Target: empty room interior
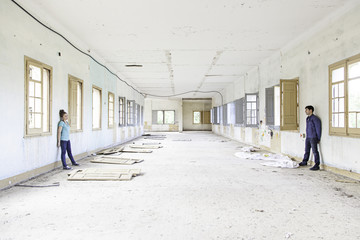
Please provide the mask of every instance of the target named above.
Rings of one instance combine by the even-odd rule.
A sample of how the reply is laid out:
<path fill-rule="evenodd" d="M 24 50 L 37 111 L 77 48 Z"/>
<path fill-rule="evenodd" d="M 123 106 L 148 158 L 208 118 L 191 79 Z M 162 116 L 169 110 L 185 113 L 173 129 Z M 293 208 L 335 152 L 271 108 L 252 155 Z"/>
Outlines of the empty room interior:
<path fill-rule="evenodd" d="M 157 0 L 153 1 L 93 0 L 0 0 L 0 107 L 1 111 L 0 137 L 0 240 L 21 239 L 166 239 L 176 240 L 243 239 L 355 240 L 360 238 L 360 0 Z"/>

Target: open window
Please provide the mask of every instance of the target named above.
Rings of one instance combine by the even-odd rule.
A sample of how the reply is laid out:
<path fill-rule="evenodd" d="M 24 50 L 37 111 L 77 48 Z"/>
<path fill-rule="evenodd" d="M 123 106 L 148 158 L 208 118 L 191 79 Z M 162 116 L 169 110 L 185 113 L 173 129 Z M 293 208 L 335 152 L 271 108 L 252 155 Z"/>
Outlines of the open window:
<path fill-rule="evenodd" d="M 211 124 L 210 115 L 210 111 L 193 111 L 193 124 Z"/>
<path fill-rule="evenodd" d="M 164 124 L 168 125 L 173 124 L 175 124 L 175 111 L 173 110 L 153 110 L 152 113 L 152 124 L 160 124 L 160 125 Z"/>
<path fill-rule="evenodd" d="M 102 92 L 101 88 L 94 86 L 93 85 L 92 92 L 92 121 L 93 119 L 92 125 L 92 129 L 95 130 L 101 129 L 101 120 L 102 106 L 101 101 L 102 103 Z"/>
<path fill-rule="evenodd" d="M 113 93 L 109 92 L 108 95 L 108 127 L 111 128 L 114 126 L 114 118 L 115 98 Z"/>
<path fill-rule="evenodd" d="M 36 135 L 51 134 L 51 105 L 50 105 L 52 97 L 51 93 L 52 79 L 52 67 L 32 59 L 25 57 L 25 67 L 26 71 L 25 84 L 25 100 L 26 102 L 25 107 L 26 109 L 25 122 L 26 129 L 25 136 Z"/>
<path fill-rule="evenodd" d="M 234 102 L 235 106 L 235 124 L 238 125 L 244 125 L 244 99 L 246 98 L 240 98 L 242 99 L 238 99 Z"/>
<path fill-rule="evenodd" d="M 134 100 L 127 100 L 127 125 L 130 126 L 134 126 L 135 122 L 134 116 L 135 102 Z"/>
<path fill-rule="evenodd" d="M 329 132 L 333 135 L 337 135 L 360 136 L 360 54 L 344 60 L 329 66 L 329 102 L 330 110 L 329 108 L 330 119 Z"/>
<path fill-rule="evenodd" d="M 126 101 L 125 97 L 119 97 L 119 126 L 125 126 L 126 124 Z"/>
<path fill-rule="evenodd" d="M 266 108 L 265 106 L 266 118 L 266 125 L 270 127 L 272 129 L 280 129 L 280 86 L 272 86 L 274 87 L 266 88 L 265 91 L 265 100 Z"/>
<path fill-rule="evenodd" d="M 82 130 L 82 126 L 83 98 L 83 81 L 73 76 L 69 75 L 69 109 L 69 120 L 72 131 L 78 131 Z"/>

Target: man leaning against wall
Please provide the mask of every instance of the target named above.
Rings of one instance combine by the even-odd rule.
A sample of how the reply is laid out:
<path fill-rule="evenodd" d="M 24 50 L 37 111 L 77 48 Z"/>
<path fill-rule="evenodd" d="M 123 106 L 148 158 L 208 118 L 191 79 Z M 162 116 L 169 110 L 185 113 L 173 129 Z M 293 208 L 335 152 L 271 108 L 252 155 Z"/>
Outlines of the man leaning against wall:
<path fill-rule="evenodd" d="M 314 110 L 313 106 L 310 105 L 305 107 L 305 112 L 308 117 L 307 116 L 306 123 L 306 130 L 305 149 L 305 153 L 303 159 L 303 161 L 298 165 L 302 166 L 306 166 L 309 159 L 310 153 L 310 149 L 312 149 L 315 160 L 315 165 L 309 169 L 315 171 L 320 169 L 320 158 L 318 148 L 318 143 L 320 142 L 321 134 L 321 121 L 317 116 L 313 114 Z"/>

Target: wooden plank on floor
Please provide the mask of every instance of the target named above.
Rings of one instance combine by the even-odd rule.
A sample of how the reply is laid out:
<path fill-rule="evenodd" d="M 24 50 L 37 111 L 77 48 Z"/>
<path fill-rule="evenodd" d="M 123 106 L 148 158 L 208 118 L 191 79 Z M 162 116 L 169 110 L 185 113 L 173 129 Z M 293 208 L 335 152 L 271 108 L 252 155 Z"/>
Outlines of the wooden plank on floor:
<path fill-rule="evenodd" d="M 141 159 L 123 158 L 119 156 L 113 156 L 105 155 L 103 156 L 94 158 L 89 162 L 98 163 L 114 164 L 118 164 L 129 165 L 136 163 L 139 163 L 145 160 Z"/>
<path fill-rule="evenodd" d="M 142 145 L 151 145 L 162 144 L 160 142 L 156 143 L 158 142 L 150 142 L 146 143 L 142 143 Z"/>
<path fill-rule="evenodd" d="M 72 171 L 68 174 L 68 180 L 71 181 L 92 181 L 90 180 L 97 181 L 111 181 L 132 180 L 130 179 L 134 176 L 140 175 L 141 171 L 140 169 L 99 169 L 91 168 L 89 169 L 80 169 Z"/>
<path fill-rule="evenodd" d="M 152 150 L 144 149 L 125 149 L 123 150 L 122 151 L 122 152 L 133 153 L 152 153 Z"/>
<path fill-rule="evenodd" d="M 161 148 L 164 146 L 152 145 L 130 145 L 128 146 L 132 148 L 143 149 L 156 149 Z"/>
<path fill-rule="evenodd" d="M 103 154 L 105 155 L 117 153 L 122 151 L 125 147 L 126 146 L 118 146 L 120 147 L 116 147 L 110 148 L 97 152 L 97 154 Z"/>

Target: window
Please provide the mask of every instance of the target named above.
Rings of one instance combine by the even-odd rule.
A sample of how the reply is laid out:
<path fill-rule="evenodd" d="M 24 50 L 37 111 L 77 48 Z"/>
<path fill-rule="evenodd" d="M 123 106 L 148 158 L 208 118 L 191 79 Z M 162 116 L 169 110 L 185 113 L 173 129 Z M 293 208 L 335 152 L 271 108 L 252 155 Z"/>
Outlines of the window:
<path fill-rule="evenodd" d="M 329 100 L 330 112 L 329 110 L 330 118 L 330 134 L 346 135 L 355 136 L 360 134 L 360 55 L 358 55 L 329 66 Z"/>
<path fill-rule="evenodd" d="M 217 109 L 217 122 L 218 124 L 222 124 L 223 122 L 223 106 L 218 106 Z"/>
<path fill-rule="evenodd" d="M 69 119 L 70 125 L 72 130 L 82 130 L 82 118 L 83 96 L 83 81 L 73 76 L 69 75 L 69 105 L 68 103 Z"/>
<path fill-rule="evenodd" d="M 141 114 L 141 121 L 140 119 L 141 126 L 143 126 L 144 120 L 144 109 L 142 105 L 141 107 L 141 111 L 140 116 Z"/>
<path fill-rule="evenodd" d="M 114 126 L 114 101 L 115 97 L 114 99 L 114 94 L 110 92 L 108 94 L 108 127 L 111 128 Z"/>
<path fill-rule="evenodd" d="M 231 102 L 227 104 L 227 124 L 233 124 L 231 125 L 235 124 L 235 102 Z"/>
<path fill-rule="evenodd" d="M 218 120 L 218 107 L 214 107 L 212 110 L 212 116 L 213 124 L 218 124 L 219 123 Z"/>
<path fill-rule="evenodd" d="M 93 119 L 92 126 L 93 130 L 101 129 L 101 121 L 102 103 L 101 105 L 102 99 L 102 89 L 95 86 L 93 86 L 92 91 L 92 121 Z"/>
<path fill-rule="evenodd" d="M 125 126 L 126 124 L 126 112 L 125 97 L 119 97 L 119 126 Z"/>
<path fill-rule="evenodd" d="M 51 101 L 52 97 L 51 93 L 52 79 L 52 67 L 46 65 L 42 63 L 32 59 L 25 57 L 25 66 L 26 70 L 25 87 L 26 112 L 25 119 L 26 131 L 25 135 L 41 135 L 45 133 L 50 135 L 51 131 Z"/>
<path fill-rule="evenodd" d="M 210 123 L 214 124 L 214 109 L 213 107 L 210 111 Z"/>
<path fill-rule="evenodd" d="M 280 130 L 298 130 L 298 115 L 299 109 L 298 98 L 299 100 L 298 93 L 298 79 L 291 80 L 280 80 Z"/>
<path fill-rule="evenodd" d="M 134 106 L 134 125 L 140 125 L 140 105 L 135 103 Z"/>
<path fill-rule="evenodd" d="M 133 126 L 134 124 L 134 115 L 135 101 L 133 100 L 128 100 L 127 103 L 127 122 L 129 126 Z"/>
<path fill-rule="evenodd" d="M 141 106 L 138 104 L 137 105 L 137 125 L 140 126 L 141 120 L 141 112 L 140 114 L 141 109 L 140 111 Z"/>
<path fill-rule="evenodd" d="M 244 98 L 240 98 L 242 99 L 237 99 L 235 102 L 235 124 L 239 125 L 243 125 L 244 123 Z"/>
<path fill-rule="evenodd" d="M 202 123 L 201 119 L 202 121 L 201 116 L 201 111 L 194 111 L 193 114 L 193 124 L 200 124 Z"/>
<path fill-rule="evenodd" d="M 272 86 L 274 87 L 266 88 L 265 90 L 266 110 L 265 108 L 266 114 L 266 125 L 272 128 L 279 128 L 280 124 L 280 86 Z"/>
<path fill-rule="evenodd" d="M 193 124 L 211 124 L 210 119 L 210 111 L 194 111 L 193 114 Z"/>
<path fill-rule="evenodd" d="M 246 94 L 246 98 L 245 96 L 246 102 L 246 109 L 245 113 L 246 117 L 246 126 L 249 127 L 257 127 L 258 119 L 258 95 L 256 94 Z"/>
<path fill-rule="evenodd" d="M 223 111 L 223 125 L 228 125 L 228 104 L 224 104 L 222 107 Z"/>
<path fill-rule="evenodd" d="M 173 110 L 153 110 L 152 113 L 152 124 L 175 124 L 175 111 Z"/>

